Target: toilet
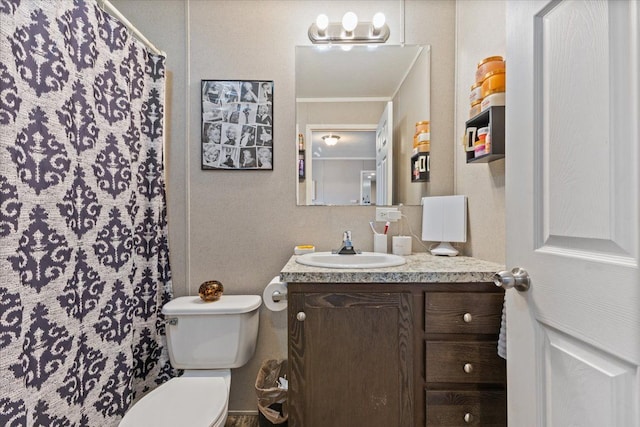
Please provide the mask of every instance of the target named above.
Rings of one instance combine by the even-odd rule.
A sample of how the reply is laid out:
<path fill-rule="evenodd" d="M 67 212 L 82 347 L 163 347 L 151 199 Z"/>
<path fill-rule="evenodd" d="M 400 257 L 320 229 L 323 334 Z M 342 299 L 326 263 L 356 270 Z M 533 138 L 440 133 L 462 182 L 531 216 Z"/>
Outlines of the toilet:
<path fill-rule="evenodd" d="M 242 366 L 253 356 L 256 345 L 259 321 L 258 309 L 262 302 L 261 297 L 254 295 L 223 295 L 217 302 L 204 302 L 197 296 L 178 297 L 166 304 L 162 310 L 166 320 L 168 354 L 173 367 L 184 370 L 184 375 L 169 380 L 140 399 L 125 415 L 120 423 L 119 427 L 171 427 L 179 426 L 200 427 L 222 427 L 226 423 L 231 379 L 230 369 Z"/>

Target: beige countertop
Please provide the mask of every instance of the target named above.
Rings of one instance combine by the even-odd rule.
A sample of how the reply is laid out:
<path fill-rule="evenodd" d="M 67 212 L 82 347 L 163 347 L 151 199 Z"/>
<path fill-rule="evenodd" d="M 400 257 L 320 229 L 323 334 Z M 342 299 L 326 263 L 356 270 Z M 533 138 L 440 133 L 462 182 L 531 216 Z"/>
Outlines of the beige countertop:
<path fill-rule="evenodd" d="M 300 264 L 295 261 L 296 255 L 292 256 L 280 272 L 280 280 L 291 283 L 302 283 L 306 282 L 321 283 L 375 283 L 379 282 L 394 283 L 434 283 L 491 282 L 494 273 L 504 269 L 503 265 L 474 258 L 462 256 L 452 257 L 434 256 L 427 253 L 416 253 L 405 257 L 408 262 L 401 266 L 394 267 L 363 269 L 342 269 L 311 267 Z"/>

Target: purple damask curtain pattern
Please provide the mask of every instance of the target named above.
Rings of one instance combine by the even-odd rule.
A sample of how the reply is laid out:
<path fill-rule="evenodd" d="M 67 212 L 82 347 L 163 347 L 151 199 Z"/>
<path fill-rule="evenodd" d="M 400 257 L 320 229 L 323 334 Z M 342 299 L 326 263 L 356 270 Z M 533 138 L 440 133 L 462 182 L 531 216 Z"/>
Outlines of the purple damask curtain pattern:
<path fill-rule="evenodd" d="M 174 375 L 166 353 L 161 306 L 171 298 L 171 291 L 163 169 L 164 57 L 150 53 L 120 23 L 99 8 L 94 0 L 0 0 L 0 426 L 115 426 L 134 400 Z"/>

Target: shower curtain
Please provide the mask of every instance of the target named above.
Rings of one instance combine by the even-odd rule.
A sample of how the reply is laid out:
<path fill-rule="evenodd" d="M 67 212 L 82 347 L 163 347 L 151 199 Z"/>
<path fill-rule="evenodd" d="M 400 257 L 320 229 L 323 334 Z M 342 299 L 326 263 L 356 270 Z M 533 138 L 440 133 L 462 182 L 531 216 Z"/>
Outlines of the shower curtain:
<path fill-rule="evenodd" d="M 95 0 L 0 0 L 0 426 L 115 426 L 134 400 L 174 375 L 166 354 L 161 306 L 171 298 L 163 169 L 164 57 L 152 54 L 120 23 L 98 7 Z"/>

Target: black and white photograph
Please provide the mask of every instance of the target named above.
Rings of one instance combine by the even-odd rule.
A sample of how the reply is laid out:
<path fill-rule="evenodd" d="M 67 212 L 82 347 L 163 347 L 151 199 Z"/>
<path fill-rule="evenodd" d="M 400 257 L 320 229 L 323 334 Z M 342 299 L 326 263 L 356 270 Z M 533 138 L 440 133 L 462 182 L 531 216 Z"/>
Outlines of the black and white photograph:
<path fill-rule="evenodd" d="M 227 80 L 201 80 L 202 98 L 201 158 L 203 170 L 273 170 L 273 81 Z"/>

